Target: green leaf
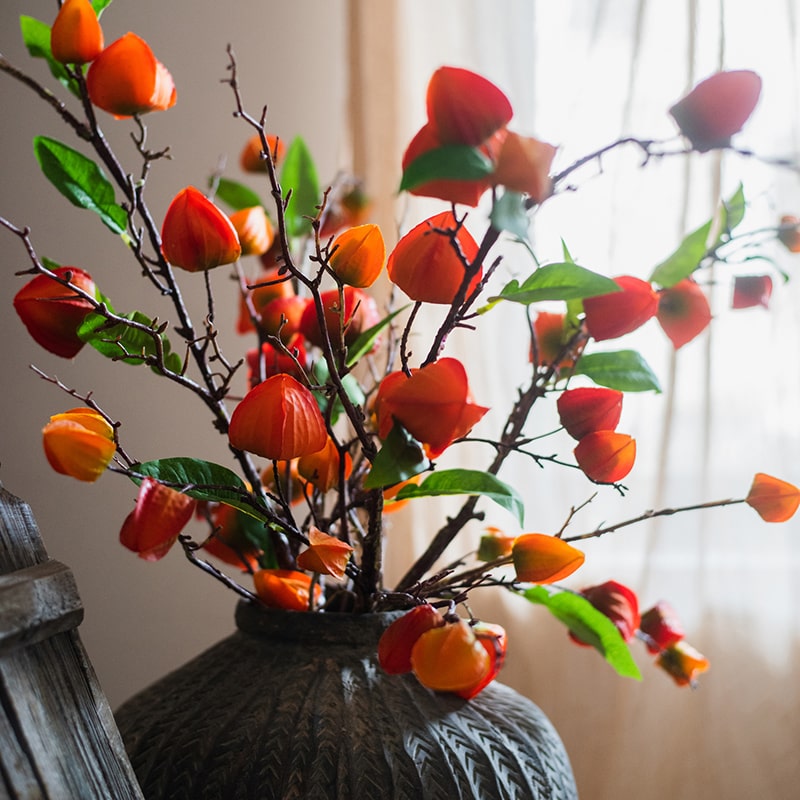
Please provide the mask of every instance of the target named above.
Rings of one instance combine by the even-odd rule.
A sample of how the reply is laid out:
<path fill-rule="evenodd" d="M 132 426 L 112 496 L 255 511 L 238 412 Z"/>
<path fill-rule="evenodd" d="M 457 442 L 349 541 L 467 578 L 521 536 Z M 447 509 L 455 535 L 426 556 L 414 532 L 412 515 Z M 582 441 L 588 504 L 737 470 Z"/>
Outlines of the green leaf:
<path fill-rule="evenodd" d="M 604 352 L 582 355 L 575 368 L 575 374 L 583 374 L 590 378 L 598 385 L 626 392 L 654 391 L 660 393 L 661 389 L 658 379 L 648 364 L 638 352 L 631 350 Z"/>
<path fill-rule="evenodd" d="M 109 6 L 112 0 L 91 0 L 91 4 L 96 14 L 99 19 L 105 7 Z"/>
<path fill-rule="evenodd" d="M 117 313 L 114 307 L 109 298 L 96 288 L 95 291 L 97 301 L 103 304 L 108 311 L 113 314 Z"/>
<path fill-rule="evenodd" d="M 216 184 L 216 190 L 215 197 L 235 211 L 256 206 L 262 206 L 264 205 L 261 199 L 255 192 L 245 185 L 229 179 L 220 178 Z M 209 187 L 214 186 L 215 178 L 210 177 L 208 183 Z"/>
<path fill-rule="evenodd" d="M 281 183 L 284 194 L 290 189 L 292 194 L 286 210 L 286 222 L 289 235 L 294 237 L 306 235 L 311 229 L 311 218 L 316 216 L 321 197 L 317 172 L 310 151 L 302 138 L 296 137 L 291 143 L 284 158 L 281 174 Z"/>
<path fill-rule="evenodd" d="M 728 233 L 737 227 L 743 220 L 746 207 L 743 185 L 740 183 L 733 195 L 728 200 L 723 203 L 723 208 L 722 231 Z"/>
<path fill-rule="evenodd" d="M 248 542 L 262 551 L 259 555 L 258 561 L 261 568 L 277 569 L 279 565 L 274 548 L 272 530 L 261 518 L 242 512 L 237 521 L 237 526 Z"/>
<path fill-rule="evenodd" d="M 516 279 L 505 285 L 498 298 L 527 305 L 539 301 L 567 300 L 580 299 L 609 293 L 620 290 L 618 285 L 611 279 L 570 262 L 561 262 L 541 266 L 520 285 Z"/>
<path fill-rule="evenodd" d="M 116 234 L 124 234 L 127 226 L 127 215 L 124 209 L 116 203 L 112 186 L 98 166 L 90 159 L 58 141 L 37 135 L 34 139 L 34 151 L 44 174 L 51 182 L 73 205 L 93 211 L 98 214 L 105 225 Z"/>
<path fill-rule="evenodd" d="M 411 304 L 407 304 L 388 315 L 375 325 L 363 332 L 348 349 L 346 365 L 352 367 L 361 358 L 372 350 L 375 341 L 382 330 L 398 315 L 408 308 Z"/>
<path fill-rule="evenodd" d="M 566 324 L 576 330 L 580 325 L 580 318 L 584 311 L 583 307 L 582 298 L 574 298 L 566 302 Z M 576 263 L 564 239 L 561 239 L 562 253 L 564 262 L 571 264 Z M 619 288 L 615 282 L 615 287 Z"/>
<path fill-rule="evenodd" d="M 687 236 L 673 253 L 653 270 L 649 280 L 665 288 L 669 288 L 687 277 L 698 268 L 708 248 L 707 242 L 711 226 L 710 220 Z"/>
<path fill-rule="evenodd" d="M 397 495 L 398 500 L 417 497 L 430 496 L 457 495 L 486 496 L 514 515 L 520 525 L 524 525 L 524 502 L 516 490 L 493 475 L 485 472 L 465 469 L 446 469 L 448 470 L 435 471 L 420 484 L 404 486 Z"/>
<path fill-rule="evenodd" d="M 52 271 L 55 271 L 62 266 L 60 263 L 53 260 L 47 257 L 43 256 L 41 260 L 43 266 Z M 100 298 L 100 292 L 96 289 L 96 296 L 99 301 Z"/>
<path fill-rule="evenodd" d="M 445 145 L 425 152 L 409 164 L 404 170 L 399 191 L 408 191 L 433 180 L 460 180 L 464 181 L 479 180 L 491 174 L 494 168 L 492 162 L 477 149 L 466 145 Z"/>
<path fill-rule="evenodd" d="M 52 54 L 50 42 L 51 34 L 51 26 L 35 18 L 25 15 L 20 15 L 20 26 L 23 43 L 27 49 L 31 57 L 48 59 L 46 60 L 52 60 Z M 66 72 L 64 69 L 64 75 L 66 78 Z"/>
<path fill-rule="evenodd" d="M 23 14 L 20 18 L 20 25 L 23 42 L 31 57 L 45 59 L 52 75 L 75 94 L 78 94 L 76 83 L 70 77 L 64 65 L 54 59 L 52 53 L 50 40 L 51 36 L 51 27 L 42 21 Z"/>
<path fill-rule="evenodd" d="M 53 56 L 51 48 L 51 27 L 45 23 L 30 16 L 21 15 L 20 24 L 23 42 L 31 56 L 35 58 L 41 58 L 45 60 L 52 75 L 76 97 L 81 98 L 81 92 L 78 82 L 71 77 L 65 65 L 56 60 Z M 85 64 L 82 68 L 85 72 L 89 67 Z"/>
<path fill-rule="evenodd" d="M 577 330 L 581 324 L 581 318 L 584 312 L 582 300 L 580 299 L 575 299 L 566 302 L 566 312 L 565 325 L 572 329 Z"/>
<path fill-rule="evenodd" d="M 354 375 L 348 374 L 341 378 L 342 383 L 345 393 L 352 404 L 357 407 L 363 405 L 365 401 L 365 396 L 358 380 Z M 344 409 L 338 396 L 334 403 L 332 422 L 344 413 Z"/>
<path fill-rule="evenodd" d="M 709 243 L 708 239 L 714 220 L 710 220 L 686 236 L 677 249 L 654 269 L 649 280 L 664 288 L 673 286 L 690 275 L 697 269 L 708 252 L 727 239 L 730 232 L 743 221 L 746 203 L 741 183 L 732 196 L 723 203 L 719 225 L 720 232 L 715 242 Z"/>
<path fill-rule="evenodd" d="M 106 357 L 122 361 L 128 364 L 137 365 L 143 363 L 146 357 L 154 357 L 157 353 L 156 344 L 152 335 L 146 332 L 121 323 L 110 326 L 103 315 L 93 312 L 86 317 L 78 328 L 77 335 L 83 341 L 88 343 Z M 163 333 L 158 336 L 161 340 L 165 365 L 170 371 L 180 373 L 183 365 L 180 356 L 173 352 L 169 341 Z M 129 320 L 153 329 L 154 322 L 141 312 L 135 311 L 123 316 Z M 159 371 L 154 365 L 152 368 L 158 375 Z"/>
<path fill-rule="evenodd" d="M 248 541 L 263 551 L 259 558 L 260 566 L 267 568 L 278 567 L 266 508 L 262 511 L 251 503 L 253 498 L 246 485 L 237 474 L 225 467 L 205 460 L 183 457 L 173 457 L 136 464 L 132 467 L 134 483 L 140 484 L 142 475 L 156 479 L 185 494 L 200 501 L 223 503 L 240 511 L 243 515 L 237 523 Z"/>
<path fill-rule="evenodd" d="M 341 381 L 346 395 L 354 406 L 361 406 L 365 401 L 365 396 L 357 379 L 349 374 L 342 377 Z M 325 359 L 320 359 L 312 366 L 312 374 L 316 382 L 321 385 L 329 383 L 330 375 Z M 335 424 L 344 411 L 343 405 L 340 399 L 336 394 L 330 416 L 331 424 Z M 313 393 L 323 415 L 327 415 L 328 398 L 326 394 L 320 391 L 314 391 Z"/>
<path fill-rule="evenodd" d="M 525 208 L 522 194 L 515 192 L 505 191 L 494 204 L 491 212 L 490 219 L 492 226 L 498 231 L 507 231 L 522 240 L 527 240 L 530 223 Z"/>
<path fill-rule="evenodd" d="M 370 489 L 389 487 L 406 480 L 430 468 L 430 463 L 421 444 L 412 437 L 399 424 L 395 424 L 378 452 L 364 483 L 365 488 Z"/>
<path fill-rule="evenodd" d="M 599 611 L 585 598 L 578 594 L 548 586 L 536 585 L 520 592 L 528 601 L 545 606 L 553 616 L 564 624 L 583 641 L 596 648 L 617 673 L 622 676 L 641 680 L 641 674 L 627 644 L 612 621 Z"/>
<path fill-rule="evenodd" d="M 267 519 L 266 514 L 262 514 L 243 498 L 251 496 L 245 484 L 238 475 L 226 467 L 204 460 L 185 457 L 173 457 L 135 464 L 131 469 L 136 475 L 156 479 L 189 496 L 199 500 L 224 503 L 240 510 L 250 516 L 263 521 Z M 139 484 L 139 479 L 133 478 Z"/>

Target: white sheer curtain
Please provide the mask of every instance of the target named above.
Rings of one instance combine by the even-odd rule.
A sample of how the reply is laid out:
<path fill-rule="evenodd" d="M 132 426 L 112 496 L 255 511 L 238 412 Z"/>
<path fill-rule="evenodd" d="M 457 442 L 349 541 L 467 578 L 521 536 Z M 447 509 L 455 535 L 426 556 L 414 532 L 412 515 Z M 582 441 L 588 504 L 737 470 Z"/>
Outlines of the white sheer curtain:
<path fill-rule="evenodd" d="M 571 754 L 581 796 L 590 800 L 622 798 L 792 797 L 800 780 L 800 766 L 793 747 L 800 735 L 800 698 L 792 665 L 800 650 L 798 521 L 768 527 L 745 506 L 657 522 L 587 545 L 587 565 L 576 578 L 575 587 L 614 577 L 636 589 L 644 606 L 667 596 L 680 611 L 691 642 L 712 659 L 712 669 L 695 692 L 678 689 L 639 652 L 643 685 L 616 677 L 593 652 L 577 649 L 546 613 L 513 598 L 492 598 L 480 612 L 506 625 L 512 640 L 503 679 L 537 701 L 554 720 Z M 392 187 L 402 146 L 424 121 L 424 89 L 432 69 L 446 63 L 478 70 L 505 89 L 515 108 L 514 129 L 559 145 L 560 167 L 626 133 L 654 139 L 675 133 L 665 110 L 696 81 L 722 67 L 755 69 L 765 79 L 761 103 L 738 141 L 765 155 L 797 157 L 800 148 L 797 9 L 794 0 L 720 3 L 574 0 L 557 3 L 405 0 L 376 9 L 354 0 L 350 12 L 372 25 L 373 37 L 353 35 L 362 59 L 352 87 L 361 92 L 365 73 L 374 90 L 371 116 L 354 116 L 354 142 L 369 142 L 380 157 L 362 164 L 369 179 Z M 630 517 L 649 508 L 745 494 L 756 470 L 798 482 L 800 376 L 797 281 L 777 284 L 770 310 L 729 311 L 730 274 L 771 268 L 759 263 L 719 268 L 712 292 L 715 319 L 711 331 L 673 356 L 664 334 L 652 323 L 628 343 L 640 349 L 666 386 L 664 395 L 626 396 L 622 427 L 638 438 L 639 454 L 626 500 L 605 492 L 579 516 L 575 529 Z M 539 257 L 557 260 L 562 237 L 579 263 L 608 274 L 647 275 L 686 232 L 710 217 L 720 195 L 729 196 L 743 178 L 751 228 L 774 224 L 780 214 L 800 211 L 800 184 L 795 174 L 777 174 L 753 159 L 712 154 L 692 158 L 685 167 L 667 160 L 639 168 L 637 152 L 622 151 L 575 176 L 581 190 L 548 200 L 537 215 L 533 231 Z M 489 314 L 475 341 L 454 340 L 450 355 L 468 354 L 472 387 L 479 403 L 502 407 L 526 358 L 522 330 L 509 314 Z M 526 529 L 550 531 L 561 526 L 569 507 L 587 500 L 587 488 L 556 470 L 518 464 L 506 477 L 522 487 L 530 506 Z M 394 553 L 419 548 L 447 505 L 428 501 L 391 532 Z M 394 220 L 420 219 L 429 205 L 403 202 L 381 213 Z M 799 262 L 777 247 L 771 254 L 780 269 L 796 273 Z M 511 247 L 505 269 L 525 268 Z M 465 552 L 475 539 L 459 543 Z"/>

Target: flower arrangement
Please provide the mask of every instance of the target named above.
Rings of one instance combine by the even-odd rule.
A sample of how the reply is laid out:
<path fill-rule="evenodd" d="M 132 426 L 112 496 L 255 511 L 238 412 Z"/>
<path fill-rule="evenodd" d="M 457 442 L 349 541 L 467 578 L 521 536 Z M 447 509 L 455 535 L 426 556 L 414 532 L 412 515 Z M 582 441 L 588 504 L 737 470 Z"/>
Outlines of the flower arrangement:
<path fill-rule="evenodd" d="M 146 560 L 161 559 L 177 544 L 194 564 L 251 602 L 300 612 L 407 610 L 381 639 L 377 656 L 387 673 L 413 672 L 429 688 L 472 698 L 495 677 L 503 662 L 507 640 L 501 626 L 473 618 L 468 599 L 486 588 L 508 591 L 545 608 L 565 624 L 576 643 L 595 647 L 620 674 L 639 677 L 628 643 L 638 638 L 679 685 L 691 685 L 709 662 L 687 642 L 672 606 L 662 600 L 641 613 L 635 592 L 615 581 L 574 589 L 562 583 L 584 564 L 580 543 L 660 515 L 745 503 L 770 523 L 791 518 L 800 504 L 800 489 L 782 480 L 758 472 L 744 497 L 659 510 L 573 534 L 574 507 L 559 532 L 526 532 L 524 494 L 513 486 L 513 459 L 524 458 L 548 468 L 580 470 L 597 490 L 626 492 L 622 482 L 635 465 L 636 441 L 618 429 L 625 393 L 658 390 L 658 380 L 637 350 L 594 348 L 632 333 L 654 317 L 677 350 L 698 336 L 712 321 L 702 277 L 707 268 L 754 244 L 752 233 L 738 234 L 748 207 L 742 187 L 643 279 L 630 275 L 606 276 L 578 265 L 565 246 L 558 261 L 540 263 L 528 235 L 530 218 L 583 167 L 615 148 L 634 147 L 649 161 L 728 148 L 757 105 L 762 81 L 750 70 L 720 72 L 704 80 L 669 109 L 679 135 L 670 142 L 625 137 L 555 172 L 557 147 L 513 130 L 513 104 L 497 86 L 469 70 L 443 66 L 431 76 L 426 99 L 428 121 L 412 139 L 398 168 L 401 191 L 442 201 L 442 211 L 411 225 L 388 252 L 381 229 L 369 222 L 369 201 L 358 181 L 347 178 L 321 188 L 311 155 L 300 137 L 288 143 L 245 107 L 231 50 L 228 76 L 235 112 L 243 123 L 241 169 L 257 188 L 219 174 L 179 190 L 160 221 L 144 197 L 147 177 L 163 155 L 145 148 L 145 114 L 172 109 L 178 94 L 170 74 L 143 39 L 131 32 L 106 47 L 99 17 L 111 0 L 63 0 L 52 26 L 25 16 L 21 29 L 30 54 L 45 59 L 64 90 L 65 100 L 2 58 L 0 70 L 30 87 L 70 128 L 81 149 L 41 135 L 33 145 L 44 176 L 73 204 L 92 211 L 125 246 L 140 277 L 173 302 L 173 319 L 121 309 L 125 298 L 107 298 L 95 270 L 40 259 L 27 229 L 1 217 L 0 224 L 20 239 L 30 260 L 13 305 L 33 338 L 47 351 L 71 360 L 88 345 L 121 369 L 146 367 L 208 407 L 214 434 L 228 438 L 235 468 L 178 456 L 138 462 L 126 454 L 123 425 L 92 391 L 79 391 L 50 378 L 81 405 L 53 415 L 42 431 L 47 460 L 58 473 L 93 482 L 109 470 L 129 477 L 139 488 L 135 507 L 121 525 L 120 542 Z M 487 410 L 465 364 L 446 352 L 452 337 L 473 336 L 485 314 L 516 312 L 529 321 L 529 373 L 497 434 L 476 433 Z M 383 536 L 393 512 L 404 503 L 440 494 L 464 496 L 463 505 L 432 534 L 427 547 L 393 588 L 382 579 Z M 243 358 L 229 359 L 219 347 L 213 320 L 217 276 L 234 272 L 238 289 L 238 332 L 252 340 Z M 768 272 L 734 278 L 732 308 L 768 305 L 773 281 Z M 133 127 L 135 168 L 124 163 L 103 137 L 99 110 Z M 557 456 L 534 452 L 534 408 L 555 404 L 561 427 L 550 434 Z M 496 246 L 503 238 L 523 242 L 531 254 L 528 275 L 508 278 Z M 196 325 L 182 299 L 178 277 L 207 286 L 208 316 Z M 486 470 L 438 467 L 436 460 L 465 446 L 488 453 Z M 800 220 L 787 215 L 757 241 L 776 237 L 792 252 L 800 252 Z M 490 501 L 509 512 L 519 533 L 475 529 Z M 425 312 L 438 320 L 430 343 L 409 345 Z M 378 281 L 391 286 L 384 306 L 368 291 Z M 453 557 L 449 548 L 471 538 L 470 557 Z M 248 390 L 239 398 L 233 386 L 245 370 Z"/>

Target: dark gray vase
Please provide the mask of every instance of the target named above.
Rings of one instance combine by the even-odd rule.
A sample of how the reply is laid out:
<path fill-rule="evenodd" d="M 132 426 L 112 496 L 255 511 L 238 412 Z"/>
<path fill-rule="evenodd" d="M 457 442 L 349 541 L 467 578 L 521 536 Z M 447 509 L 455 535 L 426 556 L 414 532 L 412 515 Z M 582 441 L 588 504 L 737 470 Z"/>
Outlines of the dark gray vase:
<path fill-rule="evenodd" d="M 412 675 L 386 676 L 376 662 L 376 643 L 382 631 L 396 615 L 309 614 L 266 610 L 241 602 L 236 612 L 238 631 L 123 704 L 115 716 L 145 797 L 149 800 L 289 800 L 293 798 L 327 798 L 343 800 L 455 800 L 459 798 L 526 800 L 574 800 L 577 796 L 568 758 L 556 731 L 538 707 L 509 688 L 495 682 L 470 701 L 424 689 Z"/>

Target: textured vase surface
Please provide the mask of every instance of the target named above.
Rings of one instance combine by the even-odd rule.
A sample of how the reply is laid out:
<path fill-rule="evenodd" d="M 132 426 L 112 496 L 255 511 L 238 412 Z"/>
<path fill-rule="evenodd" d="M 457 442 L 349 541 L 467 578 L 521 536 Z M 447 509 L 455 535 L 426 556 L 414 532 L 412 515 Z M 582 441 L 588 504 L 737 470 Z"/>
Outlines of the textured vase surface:
<path fill-rule="evenodd" d="M 237 609 L 238 631 L 123 704 L 116 713 L 117 722 L 146 799 L 285 800 L 296 798 L 351 800 L 456 800 L 460 798 L 524 800 L 574 800 L 577 796 L 566 752 L 554 728 L 538 707 L 509 688 L 495 682 L 470 701 L 423 688 L 412 675 L 388 676 L 376 662 L 377 638 L 396 615 L 310 614 L 262 610 L 242 602 Z"/>

